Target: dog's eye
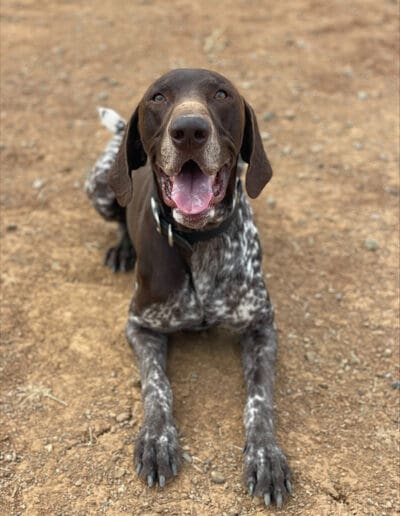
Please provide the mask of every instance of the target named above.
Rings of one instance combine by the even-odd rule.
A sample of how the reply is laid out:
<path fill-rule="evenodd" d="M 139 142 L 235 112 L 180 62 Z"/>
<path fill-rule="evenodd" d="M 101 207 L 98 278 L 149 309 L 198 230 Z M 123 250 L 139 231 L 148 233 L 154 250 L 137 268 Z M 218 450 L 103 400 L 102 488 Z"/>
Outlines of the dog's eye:
<path fill-rule="evenodd" d="M 160 93 L 156 93 L 158 94 L 155 94 L 152 98 L 153 101 L 159 103 L 164 101 L 165 99 L 165 97 Z"/>
<path fill-rule="evenodd" d="M 218 90 L 215 95 L 214 98 L 220 100 L 225 99 L 227 96 L 227 92 L 224 90 Z"/>

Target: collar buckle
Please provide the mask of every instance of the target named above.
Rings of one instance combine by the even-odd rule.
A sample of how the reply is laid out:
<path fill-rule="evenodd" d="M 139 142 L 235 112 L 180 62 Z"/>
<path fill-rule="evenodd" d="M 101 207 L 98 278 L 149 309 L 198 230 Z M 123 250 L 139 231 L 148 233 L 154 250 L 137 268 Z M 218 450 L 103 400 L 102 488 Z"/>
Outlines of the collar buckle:
<path fill-rule="evenodd" d="M 154 220 L 155 218 L 157 232 L 160 234 L 161 234 L 161 227 L 159 214 L 158 210 L 158 206 L 156 201 L 153 196 L 152 198 L 151 196 L 151 207 Z"/>
<path fill-rule="evenodd" d="M 174 239 L 173 235 L 172 226 L 171 224 L 168 224 L 168 243 L 170 247 L 173 247 L 174 245 Z"/>

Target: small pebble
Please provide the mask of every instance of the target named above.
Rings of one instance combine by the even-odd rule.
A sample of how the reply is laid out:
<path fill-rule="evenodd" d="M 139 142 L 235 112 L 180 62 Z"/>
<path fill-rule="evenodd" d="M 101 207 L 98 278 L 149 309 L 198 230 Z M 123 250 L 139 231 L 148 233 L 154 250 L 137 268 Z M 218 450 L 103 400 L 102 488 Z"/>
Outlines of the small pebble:
<path fill-rule="evenodd" d="M 286 156 L 290 155 L 292 152 L 292 147 L 289 145 L 287 145 L 282 148 L 282 154 Z"/>
<path fill-rule="evenodd" d="M 287 110 L 284 115 L 286 119 L 290 120 L 294 120 L 296 117 L 296 116 L 295 112 L 291 110 Z"/>
<path fill-rule="evenodd" d="M 376 240 L 369 238 L 367 238 L 364 242 L 365 248 L 370 251 L 375 251 L 379 248 L 378 243 Z"/>
<path fill-rule="evenodd" d="M 362 90 L 358 91 L 357 95 L 359 100 L 366 100 L 368 97 L 368 93 Z"/>
<path fill-rule="evenodd" d="M 268 111 L 263 114 L 263 120 L 267 122 L 274 120 L 276 117 L 276 113 L 273 111 Z"/>
<path fill-rule="evenodd" d="M 343 71 L 343 75 L 349 78 L 352 78 L 353 76 L 353 69 L 352 71 L 351 67 L 346 67 Z"/>
<path fill-rule="evenodd" d="M 226 479 L 224 475 L 221 473 L 217 471 L 212 471 L 211 474 L 211 478 L 212 482 L 217 484 L 221 484 L 225 483 Z"/>
<path fill-rule="evenodd" d="M 341 301 L 343 297 L 342 293 L 338 292 L 339 293 L 336 293 L 335 297 L 338 302 L 340 302 Z"/>
<path fill-rule="evenodd" d="M 32 186 L 35 189 L 40 189 L 44 186 L 45 182 L 43 179 L 37 179 L 33 181 Z"/>
<path fill-rule="evenodd" d="M 398 390 L 400 390 L 400 381 L 394 381 L 392 384 L 392 388 Z"/>
<path fill-rule="evenodd" d="M 109 96 L 107 92 L 101 92 L 97 97 L 97 98 L 99 101 L 103 101 L 107 100 Z"/>
<path fill-rule="evenodd" d="M 117 479 L 122 478 L 125 474 L 125 469 L 123 468 L 118 467 L 117 469 L 116 467 L 114 474 L 114 478 Z"/>
<path fill-rule="evenodd" d="M 53 449 L 53 445 L 52 444 L 48 444 L 44 446 L 45 450 L 49 453 L 51 453 Z"/>
<path fill-rule="evenodd" d="M 128 412 L 124 412 L 119 414 L 115 418 L 118 423 L 124 422 L 130 419 L 131 418 L 131 414 Z"/>
<path fill-rule="evenodd" d="M 361 142 L 358 141 L 353 143 L 353 148 L 357 150 L 362 150 L 364 148 L 364 144 Z"/>
<path fill-rule="evenodd" d="M 376 221 L 381 220 L 381 218 L 380 214 L 376 213 L 374 213 L 370 215 L 370 220 L 372 220 Z"/>
<path fill-rule="evenodd" d="M 11 232 L 15 232 L 18 228 L 19 227 L 15 224 L 8 224 L 6 227 L 6 231 Z"/>
<path fill-rule="evenodd" d="M 313 144 L 310 148 L 311 152 L 315 154 L 320 152 L 323 148 L 324 147 L 320 144 Z"/>
<path fill-rule="evenodd" d="M 384 356 L 386 357 L 390 357 L 392 354 L 392 349 L 388 348 L 387 347 L 384 351 Z"/>
<path fill-rule="evenodd" d="M 275 208 L 276 206 L 276 199 L 272 196 L 268 196 L 266 201 L 268 206 L 271 208 Z"/>
<path fill-rule="evenodd" d="M 312 351 L 309 351 L 305 353 L 305 357 L 307 361 L 311 363 L 315 362 L 317 358 L 317 354 L 316 353 Z"/>
<path fill-rule="evenodd" d="M 263 131 L 259 134 L 261 134 L 261 137 L 263 141 L 269 140 L 270 139 L 270 135 L 267 131 Z"/>

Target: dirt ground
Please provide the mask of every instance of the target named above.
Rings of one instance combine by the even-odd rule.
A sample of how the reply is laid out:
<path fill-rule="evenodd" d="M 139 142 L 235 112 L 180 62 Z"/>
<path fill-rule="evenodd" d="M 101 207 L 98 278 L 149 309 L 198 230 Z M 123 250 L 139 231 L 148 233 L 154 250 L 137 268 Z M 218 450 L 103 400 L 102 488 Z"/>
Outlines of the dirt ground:
<path fill-rule="evenodd" d="M 99 219 L 82 192 L 84 177 L 110 136 L 97 120 L 96 105 L 110 106 L 127 117 L 152 79 L 173 67 L 197 66 L 215 69 L 232 79 L 256 110 L 275 176 L 254 206 L 264 249 L 265 276 L 276 308 L 280 342 L 276 384 L 276 423 L 279 440 L 288 456 L 293 474 L 294 494 L 281 513 L 290 515 L 383 515 L 399 513 L 399 443 L 397 425 L 399 412 L 398 275 L 398 82 L 397 75 L 398 3 L 392 1 L 350 0 L 227 1 L 102 0 L 97 2 L 2 0 L 1 154 L 2 162 L 1 213 L 1 398 L 0 463 L 1 515 L 169 514 L 212 515 L 261 514 L 268 512 L 258 499 L 250 499 L 241 483 L 242 412 L 245 396 L 237 339 L 216 329 L 202 335 L 177 335 L 170 344 L 169 371 L 175 397 L 175 413 L 186 458 L 180 476 L 163 490 L 147 488 L 134 474 L 132 460 L 133 441 L 141 423 L 142 411 L 135 359 L 123 336 L 134 274 L 114 275 L 102 266 L 103 253 L 115 239 L 115 227 Z M 223 485 L 211 482 L 212 470 L 226 477 Z"/>

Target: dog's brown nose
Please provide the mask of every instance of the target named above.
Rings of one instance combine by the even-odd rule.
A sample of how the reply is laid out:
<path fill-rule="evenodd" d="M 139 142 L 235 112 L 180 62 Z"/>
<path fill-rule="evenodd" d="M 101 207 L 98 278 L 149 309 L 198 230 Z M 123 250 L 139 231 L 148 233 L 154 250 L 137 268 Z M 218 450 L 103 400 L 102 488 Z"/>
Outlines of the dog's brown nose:
<path fill-rule="evenodd" d="M 197 115 L 181 115 L 174 119 L 170 125 L 169 130 L 170 136 L 176 147 L 183 150 L 191 148 L 198 148 L 203 146 L 209 138 L 211 131 L 210 125 L 206 119 Z"/>

